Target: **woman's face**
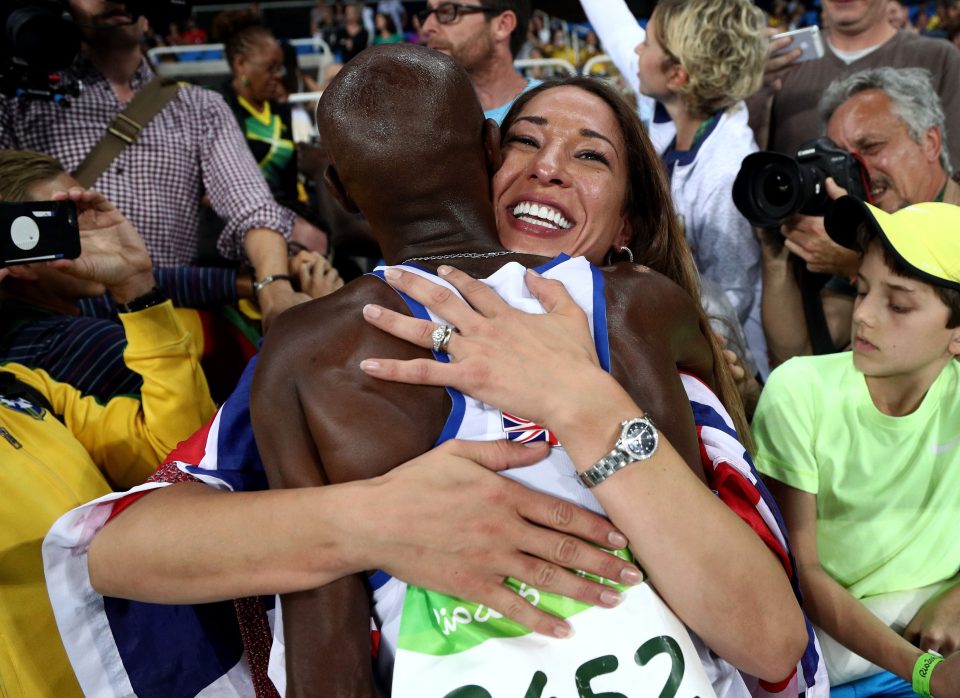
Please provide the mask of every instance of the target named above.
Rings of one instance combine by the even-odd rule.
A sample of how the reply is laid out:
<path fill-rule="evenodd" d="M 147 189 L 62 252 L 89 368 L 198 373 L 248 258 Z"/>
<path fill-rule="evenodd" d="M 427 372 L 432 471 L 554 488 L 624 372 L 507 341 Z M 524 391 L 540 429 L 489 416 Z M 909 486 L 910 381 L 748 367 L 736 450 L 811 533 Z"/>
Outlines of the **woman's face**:
<path fill-rule="evenodd" d="M 237 68 L 241 76 L 247 78 L 250 94 L 255 100 L 266 101 L 277 98 L 281 91 L 284 70 L 282 49 L 276 39 L 258 41 L 237 59 Z"/>
<path fill-rule="evenodd" d="M 614 112 L 602 99 L 577 87 L 565 86 L 547 90 L 532 99 L 503 137 L 503 164 L 493 177 L 493 193 L 497 226 L 501 242 L 507 249 L 552 257 L 562 252 L 574 256 L 584 255 L 593 263 L 601 263 L 610 248 L 624 246 L 629 239 L 629 227 L 624 211 L 628 177 L 625 145 Z"/>

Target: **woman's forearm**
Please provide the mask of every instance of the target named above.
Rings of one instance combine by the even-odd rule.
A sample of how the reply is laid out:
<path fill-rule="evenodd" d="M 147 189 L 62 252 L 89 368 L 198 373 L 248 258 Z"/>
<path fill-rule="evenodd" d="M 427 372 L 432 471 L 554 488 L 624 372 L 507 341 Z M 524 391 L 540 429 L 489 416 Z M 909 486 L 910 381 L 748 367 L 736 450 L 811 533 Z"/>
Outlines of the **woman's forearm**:
<path fill-rule="evenodd" d="M 363 485 L 338 487 L 336 492 L 320 488 L 258 492 L 223 492 L 199 483 L 183 483 L 156 490 L 120 514 L 97 534 L 90 546 L 88 563 L 92 586 L 101 594 L 159 603 L 197 603 L 258 594 L 272 594 L 315 587 L 364 568 L 362 554 L 350 532 L 351 508 L 364 505 Z"/>
<path fill-rule="evenodd" d="M 766 680 L 779 681 L 790 674 L 808 642 L 803 617 L 783 568 L 759 537 L 692 474 L 684 462 L 661 434 L 660 446 L 652 458 L 629 465 L 593 490 L 612 522 L 626 534 L 639 564 L 646 570 L 654 586 L 679 617 L 714 650 L 737 667 Z M 555 431 L 581 472 L 610 451 L 619 435 L 619 422 L 639 416 L 642 412 L 611 379 L 605 387 L 597 374 L 589 397 L 580 401 Z M 704 594 L 704 581 L 709 578 L 711 593 Z"/>

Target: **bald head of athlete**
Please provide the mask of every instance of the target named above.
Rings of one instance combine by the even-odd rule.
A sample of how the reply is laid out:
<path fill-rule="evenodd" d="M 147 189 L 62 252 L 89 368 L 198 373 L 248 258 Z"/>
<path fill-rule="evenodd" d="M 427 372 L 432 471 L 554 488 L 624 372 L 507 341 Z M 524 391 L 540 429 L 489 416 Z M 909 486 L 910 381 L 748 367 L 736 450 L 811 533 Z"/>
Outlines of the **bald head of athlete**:
<path fill-rule="evenodd" d="M 494 123 L 486 121 L 469 77 L 461 67 L 445 54 L 415 45 L 399 44 L 370 47 L 347 64 L 324 91 L 317 112 L 317 125 L 332 162 L 326 174 L 327 184 L 345 207 L 363 211 L 374 230 L 400 227 L 406 222 L 416 222 L 426 239 L 436 240 L 441 231 L 448 236 L 450 231 L 430 230 L 429 221 L 444 217 L 440 210 L 459 218 L 474 219 L 465 213 L 473 208 L 490 208 L 490 174 L 499 163 L 499 133 Z"/>

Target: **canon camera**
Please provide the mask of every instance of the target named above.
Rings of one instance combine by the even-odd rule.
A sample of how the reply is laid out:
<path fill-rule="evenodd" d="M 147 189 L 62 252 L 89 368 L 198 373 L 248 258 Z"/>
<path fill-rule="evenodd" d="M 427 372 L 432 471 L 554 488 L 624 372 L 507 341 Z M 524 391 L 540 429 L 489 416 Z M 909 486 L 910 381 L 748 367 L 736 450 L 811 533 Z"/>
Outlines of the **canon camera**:
<path fill-rule="evenodd" d="M 766 227 L 778 226 L 797 213 L 813 216 L 824 216 L 830 199 L 826 191 L 826 179 L 830 177 L 850 194 L 864 201 L 869 201 L 870 184 L 866 167 L 858 157 L 840 148 L 827 138 L 821 138 L 805 143 L 798 152 L 796 158 L 770 151 L 758 152 L 745 157 L 732 189 L 734 202 L 739 211 L 755 226 Z"/>

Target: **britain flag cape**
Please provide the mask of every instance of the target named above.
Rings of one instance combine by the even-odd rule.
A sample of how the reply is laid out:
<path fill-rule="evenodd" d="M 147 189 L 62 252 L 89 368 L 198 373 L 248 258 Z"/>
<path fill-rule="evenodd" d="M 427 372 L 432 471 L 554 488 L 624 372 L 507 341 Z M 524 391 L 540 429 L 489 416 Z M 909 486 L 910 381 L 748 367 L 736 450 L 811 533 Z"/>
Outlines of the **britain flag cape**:
<path fill-rule="evenodd" d="M 87 570 L 87 549 L 94 535 L 118 512 L 152 490 L 183 480 L 198 480 L 222 490 L 241 491 L 267 489 L 266 476 L 254 441 L 249 412 L 249 396 L 256 356 L 246 368 L 237 387 L 208 425 L 177 447 L 151 481 L 129 491 L 107 495 L 63 515 L 51 529 L 43 544 L 45 573 L 54 613 L 69 657 L 85 695 L 102 697 L 185 698 L 196 696 L 233 698 L 278 695 L 266 676 L 274 598 L 255 600 L 251 601 L 190 605 L 160 605 L 103 597 L 92 590 Z M 800 600 L 798 579 L 780 514 L 737 437 L 731 418 L 711 390 L 692 375 L 680 376 L 692 407 L 699 439 L 701 460 L 711 489 L 758 534 L 779 559 Z M 762 698 L 787 698 L 804 691 L 809 698 L 829 697 L 827 676 L 813 628 L 807 621 L 808 645 L 796 671 L 777 686 L 744 677 L 753 695 Z M 238 529 L 238 539 L 247 534 Z"/>

